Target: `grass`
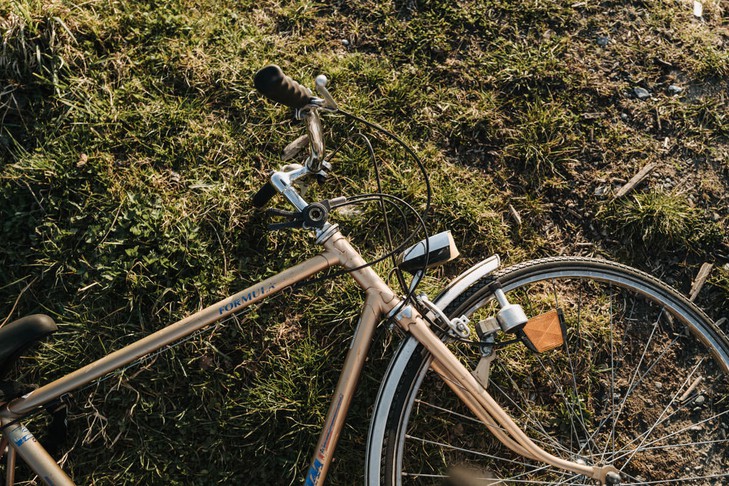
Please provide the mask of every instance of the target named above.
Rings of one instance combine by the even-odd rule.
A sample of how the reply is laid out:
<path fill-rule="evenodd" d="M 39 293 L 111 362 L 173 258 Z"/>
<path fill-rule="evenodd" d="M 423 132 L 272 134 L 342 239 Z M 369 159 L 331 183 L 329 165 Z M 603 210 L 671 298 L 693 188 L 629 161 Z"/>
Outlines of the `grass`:
<path fill-rule="evenodd" d="M 722 237 L 720 228 L 714 223 L 703 217 L 700 211 L 692 205 L 683 194 L 654 191 L 635 195 L 629 198 L 618 201 L 606 208 L 606 212 L 602 215 L 607 225 L 626 241 L 631 242 L 631 248 L 636 249 L 642 245 L 645 253 L 657 250 L 668 251 L 701 251 L 706 248 L 712 248 Z"/>
<path fill-rule="evenodd" d="M 252 74 L 271 61 L 309 87 L 315 74 L 326 73 L 334 96 L 343 106 L 396 132 L 415 148 L 428 167 L 435 193 L 431 230 L 452 229 L 464 258 L 435 272 L 427 287 L 435 294 L 447 279 L 495 251 L 508 263 L 559 253 L 604 255 L 664 273 L 685 290 L 702 259 L 722 265 L 729 260 L 727 198 L 729 192 L 726 31 L 719 2 L 705 2 L 705 19 L 694 19 L 683 3 L 657 2 L 445 2 L 213 2 L 209 0 L 117 1 L 22 0 L 0 4 L 0 311 L 0 320 L 45 311 L 61 324 L 55 339 L 21 363 L 27 379 L 43 383 L 316 253 L 309 237 L 301 232 L 266 232 L 264 218 L 251 209 L 248 199 L 280 162 L 277 153 L 303 130 L 286 109 L 264 100 L 252 89 Z M 67 467 L 79 483 L 206 484 L 218 483 L 297 484 L 307 467 L 361 300 L 352 282 L 345 278 L 290 292 L 141 366 L 74 395 Z M 398 338 L 386 335 L 374 348 L 330 476 L 333 484 L 360 483 L 368 417 L 385 362 Z M 374 191 L 373 171 L 361 141 L 342 146 L 327 184 L 312 188 L 311 199 Z M 375 134 L 368 133 L 378 153 L 386 190 L 423 206 L 425 188 L 404 152 Z M 342 227 L 369 259 L 385 251 L 382 227 L 374 206 L 340 216 Z M 659 163 L 655 173 L 625 200 L 612 203 L 595 190 L 606 186 L 610 195 L 647 162 Z M 718 269 L 701 300 L 715 318 L 727 313 L 726 271 Z M 361 129 L 334 116 L 325 125 L 330 150 Z M 650 100 L 637 100 L 631 92 L 636 85 L 650 90 Z M 672 83 L 684 88 L 677 96 L 667 92 Z M 510 204 L 522 217 L 517 225 Z"/>

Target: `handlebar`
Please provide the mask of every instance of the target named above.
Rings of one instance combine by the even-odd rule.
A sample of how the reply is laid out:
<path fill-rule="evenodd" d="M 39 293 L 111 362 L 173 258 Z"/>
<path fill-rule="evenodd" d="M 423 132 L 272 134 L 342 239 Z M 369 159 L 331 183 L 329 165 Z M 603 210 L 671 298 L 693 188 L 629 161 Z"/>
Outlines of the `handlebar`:
<path fill-rule="evenodd" d="M 337 106 L 326 88 L 327 79 L 322 74 L 316 78 L 316 89 L 323 98 L 314 97 L 311 91 L 283 73 L 280 67 L 273 65 L 268 65 L 256 73 L 254 77 L 254 85 L 259 92 L 271 100 L 296 109 L 295 113 L 297 118 L 306 120 L 310 150 L 310 154 L 305 163 L 306 172 L 297 176 L 298 178 L 307 174 L 321 174 L 324 161 L 324 147 L 321 124 L 318 109 L 337 111 Z M 253 197 L 253 205 L 258 208 L 265 206 L 278 192 L 282 192 L 282 188 L 272 180 L 266 183 Z"/>
<path fill-rule="evenodd" d="M 258 71 L 254 77 L 254 85 L 259 92 L 271 100 L 296 109 L 302 108 L 311 102 L 313 97 L 311 91 L 283 73 L 280 67 L 276 65 L 269 65 Z"/>
<path fill-rule="evenodd" d="M 257 208 L 261 208 L 265 206 L 277 193 L 277 191 L 270 181 L 260 188 L 252 198 L 252 202 L 253 206 Z"/>

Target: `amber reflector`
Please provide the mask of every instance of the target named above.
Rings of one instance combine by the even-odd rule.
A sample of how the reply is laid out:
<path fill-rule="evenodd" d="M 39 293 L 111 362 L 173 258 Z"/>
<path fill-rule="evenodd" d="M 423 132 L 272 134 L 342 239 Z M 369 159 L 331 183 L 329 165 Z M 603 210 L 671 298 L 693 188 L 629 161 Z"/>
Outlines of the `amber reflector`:
<path fill-rule="evenodd" d="M 523 331 L 538 353 L 551 350 L 561 346 L 564 342 L 562 328 L 559 314 L 557 310 L 552 310 L 544 314 L 531 318 L 524 326 Z"/>

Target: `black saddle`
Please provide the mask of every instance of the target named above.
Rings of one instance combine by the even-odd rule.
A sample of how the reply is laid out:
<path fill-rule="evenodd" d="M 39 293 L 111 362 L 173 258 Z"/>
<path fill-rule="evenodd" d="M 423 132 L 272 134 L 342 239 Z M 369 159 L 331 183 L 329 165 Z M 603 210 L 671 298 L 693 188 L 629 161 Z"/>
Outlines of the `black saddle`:
<path fill-rule="evenodd" d="M 58 329 L 52 318 L 46 315 L 40 314 L 25 317 L 12 322 L 0 328 L 0 381 L 4 377 L 11 368 L 13 364 L 26 349 L 41 339 L 49 335 Z"/>

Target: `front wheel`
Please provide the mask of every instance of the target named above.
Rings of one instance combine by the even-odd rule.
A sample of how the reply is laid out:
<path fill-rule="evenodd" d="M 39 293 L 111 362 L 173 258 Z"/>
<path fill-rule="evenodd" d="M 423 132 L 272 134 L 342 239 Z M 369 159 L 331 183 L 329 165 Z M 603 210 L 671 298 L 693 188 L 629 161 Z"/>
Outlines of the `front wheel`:
<path fill-rule="evenodd" d="M 680 484 L 717 485 L 729 483 L 729 341 L 704 313 L 672 288 L 642 272 L 618 264 L 586 258 L 553 258 L 516 265 L 481 280 L 447 302 L 437 302 L 449 317 L 467 315 L 473 323 L 496 314 L 498 307 L 488 287 L 493 278 L 498 278 L 511 303 L 520 303 L 530 317 L 557 308 L 563 312 L 568 335 L 564 347 L 536 355 L 519 342 L 498 350 L 487 390 L 539 447 L 556 456 L 589 464 L 611 464 L 621 471 L 622 484 Z M 367 476 L 369 485 L 442 484 L 593 484 L 593 480 L 516 455 L 493 437 L 429 367 L 431 356 L 411 337 L 404 342 L 387 371 L 375 409 L 368 443 Z M 450 348 L 472 370 L 480 358 L 475 345 L 451 341 Z"/>

